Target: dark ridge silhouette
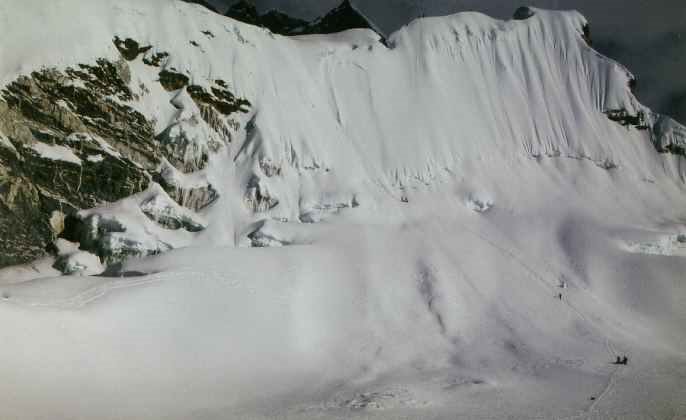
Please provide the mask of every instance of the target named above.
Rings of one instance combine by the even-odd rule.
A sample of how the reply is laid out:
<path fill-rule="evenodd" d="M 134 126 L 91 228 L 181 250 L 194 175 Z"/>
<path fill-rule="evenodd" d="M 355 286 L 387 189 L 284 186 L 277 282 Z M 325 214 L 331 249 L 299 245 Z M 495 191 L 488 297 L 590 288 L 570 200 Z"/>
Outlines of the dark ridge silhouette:
<path fill-rule="evenodd" d="M 307 21 L 295 18 L 276 10 L 271 10 L 260 17 L 261 26 L 268 28 L 274 33 L 285 35 L 289 35 L 296 34 L 308 25 Z"/>
<path fill-rule="evenodd" d="M 340 5 L 322 17 L 312 22 L 306 30 L 306 33 L 315 34 L 326 34 L 335 33 L 351 29 L 371 29 L 378 33 L 374 26 L 355 8 L 349 0 L 344 0 Z"/>
<path fill-rule="evenodd" d="M 274 33 L 282 35 L 328 34 L 340 32 L 351 29 L 368 29 L 372 30 L 381 36 L 384 43 L 383 36 L 369 20 L 361 14 L 349 0 L 345 0 L 338 6 L 323 16 L 311 22 L 295 18 L 276 10 L 271 10 L 261 15 L 258 12 L 254 4 L 248 0 L 240 0 L 231 6 L 225 15 L 242 22 L 267 28 Z"/>
<path fill-rule="evenodd" d="M 236 20 L 253 25 L 262 26 L 261 17 L 258 13 L 256 7 L 252 2 L 244 0 L 240 0 L 229 8 L 225 15 Z"/>

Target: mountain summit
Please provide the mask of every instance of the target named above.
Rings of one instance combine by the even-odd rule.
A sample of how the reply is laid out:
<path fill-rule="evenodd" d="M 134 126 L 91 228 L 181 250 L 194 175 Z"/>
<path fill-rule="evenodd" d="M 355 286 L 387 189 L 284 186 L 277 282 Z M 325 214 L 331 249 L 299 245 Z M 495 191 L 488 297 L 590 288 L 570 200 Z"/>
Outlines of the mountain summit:
<path fill-rule="evenodd" d="M 352 29 L 371 29 L 381 36 L 381 31 L 348 0 L 344 0 L 341 4 L 326 14 L 310 22 L 293 17 L 274 9 L 260 15 L 253 3 L 247 0 L 240 0 L 229 8 L 225 16 L 250 24 L 265 27 L 274 33 L 285 35 L 330 34 Z"/>
<path fill-rule="evenodd" d="M 261 26 L 260 16 L 258 12 L 256 7 L 253 2 L 246 0 L 240 0 L 233 4 L 227 11 L 225 15 L 236 20 L 253 25 Z"/>
<path fill-rule="evenodd" d="M 313 34 L 327 34 L 340 32 L 351 29 L 370 29 L 380 34 L 380 32 L 375 25 L 354 6 L 350 0 L 344 0 L 340 5 L 322 17 L 312 22 L 306 32 Z"/>
<path fill-rule="evenodd" d="M 265 27 L 275 33 L 283 35 L 290 35 L 307 26 L 308 22 L 303 20 L 291 17 L 274 9 L 260 15 L 252 2 L 244 0 L 240 0 L 229 8 L 225 15 L 236 20 L 253 25 Z"/>

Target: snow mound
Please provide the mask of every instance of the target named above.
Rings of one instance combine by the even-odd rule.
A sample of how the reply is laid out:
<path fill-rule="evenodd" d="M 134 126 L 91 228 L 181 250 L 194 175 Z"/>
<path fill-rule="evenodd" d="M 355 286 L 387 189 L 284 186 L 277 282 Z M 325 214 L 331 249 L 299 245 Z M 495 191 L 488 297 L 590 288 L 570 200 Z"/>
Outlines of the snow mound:
<path fill-rule="evenodd" d="M 80 244 L 80 248 L 98 256 L 106 266 L 122 262 L 129 258 L 138 258 L 170 251 L 175 248 L 187 246 L 192 243 L 194 236 L 207 228 L 207 222 L 190 210 L 182 207 L 170 198 L 166 192 L 157 184 L 153 184 L 146 191 L 115 203 L 93 209 L 79 211 L 76 215 L 69 217 L 65 223 L 65 238 Z"/>
<path fill-rule="evenodd" d="M 71 243 L 62 239 L 58 239 L 56 243 L 57 251 L 59 256 L 55 262 L 54 266 L 64 274 L 69 275 L 78 275 L 85 276 L 102 274 L 105 270 L 98 257 L 93 254 L 79 250 L 79 245 Z"/>
<path fill-rule="evenodd" d="M 72 150 L 66 147 L 58 145 L 51 145 L 43 143 L 35 143 L 30 146 L 39 156 L 45 159 L 58 160 L 74 164 L 80 166 L 82 161 L 79 157 L 74 154 Z"/>

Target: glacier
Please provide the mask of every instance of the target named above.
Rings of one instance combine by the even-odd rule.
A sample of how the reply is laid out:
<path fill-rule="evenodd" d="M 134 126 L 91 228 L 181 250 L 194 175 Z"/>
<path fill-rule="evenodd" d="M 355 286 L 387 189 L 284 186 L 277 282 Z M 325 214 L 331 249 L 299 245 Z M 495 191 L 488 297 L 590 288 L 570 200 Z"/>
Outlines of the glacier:
<path fill-rule="evenodd" d="M 686 128 L 642 106 L 631 90 L 633 75 L 620 64 L 594 51 L 585 38 L 586 19 L 579 13 L 532 9 L 528 19 L 501 21 L 476 13 L 417 19 L 384 40 L 373 30 L 355 29 L 336 34 L 286 37 L 214 14 L 203 7 L 174 0 L 63 1 L 11 0 L 0 3 L 0 87 L 41 68 L 68 69 L 103 58 L 116 62 L 123 54 L 112 39 L 130 39 L 150 48 L 128 61 L 133 99 L 126 103 L 150 120 L 161 143 L 182 154 L 182 169 L 164 161 L 162 177 L 180 188 L 203 190 L 184 208 L 157 184 L 121 201 L 79 210 L 78 216 L 118 225 L 109 237 L 155 250 L 120 262 L 112 275 L 97 261 L 78 275 L 62 276 L 46 261 L 0 270 L 0 415 L 13 419 L 454 418 L 681 418 L 686 416 L 686 263 L 681 238 L 686 232 Z M 213 92 L 219 79 L 250 104 L 246 112 L 205 119 L 189 85 Z M 63 244 L 70 268 L 93 261 L 94 256 Z M 188 85 L 163 86 L 161 71 L 184 75 Z M 611 363 L 624 354 L 630 358 L 627 367 Z M 190 229 L 159 225 L 160 217 Z M 143 62 L 159 59 L 159 68 Z"/>

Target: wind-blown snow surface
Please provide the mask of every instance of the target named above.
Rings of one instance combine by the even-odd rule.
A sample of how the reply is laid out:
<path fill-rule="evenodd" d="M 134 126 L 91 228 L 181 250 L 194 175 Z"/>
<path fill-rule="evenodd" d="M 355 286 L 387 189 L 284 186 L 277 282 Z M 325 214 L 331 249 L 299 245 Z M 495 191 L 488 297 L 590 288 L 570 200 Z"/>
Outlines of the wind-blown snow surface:
<path fill-rule="evenodd" d="M 530 20 L 504 22 L 469 13 L 417 21 L 391 36 L 388 50 L 371 31 L 356 30 L 337 35 L 285 38 L 211 14 L 198 6 L 166 1 L 14 1 L 0 3 L 0 23 L 8 30 L 0 44 L 0 82 L 44 65 L 68 66 L 102 57 L 117 58 L 112 36 L 129 37 L 171 54 L 171 65 L 203 85 L 219 77 L 254 105 L 247 131 L 212 159 L 206 175 L 223 197 L 203 215 L 210 227 L 189 247 L 123 267 L 133 277 L 62 277 L 2 286 L 0 345 L 0 415 L 17 419 L 436 418 L 683 418 L 686 414 L 686 259 L 678 253 L 641 252 L 666 237 L 677 238 L 686 231 L 686 193 L 682 158 L 657 153 L 647 132 L 613 123 L 602 112 L 609 109 L 643 110 L 628 90 L 628 70 L 593 51 L 582 39 L 582 15 L 538 10 Z M 135 105 L 163 129 L 174 112 L 172 94 L 154 88 Z M 244 193 L 255 176 L 279 205 L 255 215 L 245 207 Z M 144 67 L 133 64 L 132 86 L 155 79 Z M 260 244 L 287 246 L 260 249 L 240 247 L 258 227 Z M 630 357 L 628 366 L 611 365 L 617 354 Z M 28 28 L 9 22 L 32 22 Z"/>

